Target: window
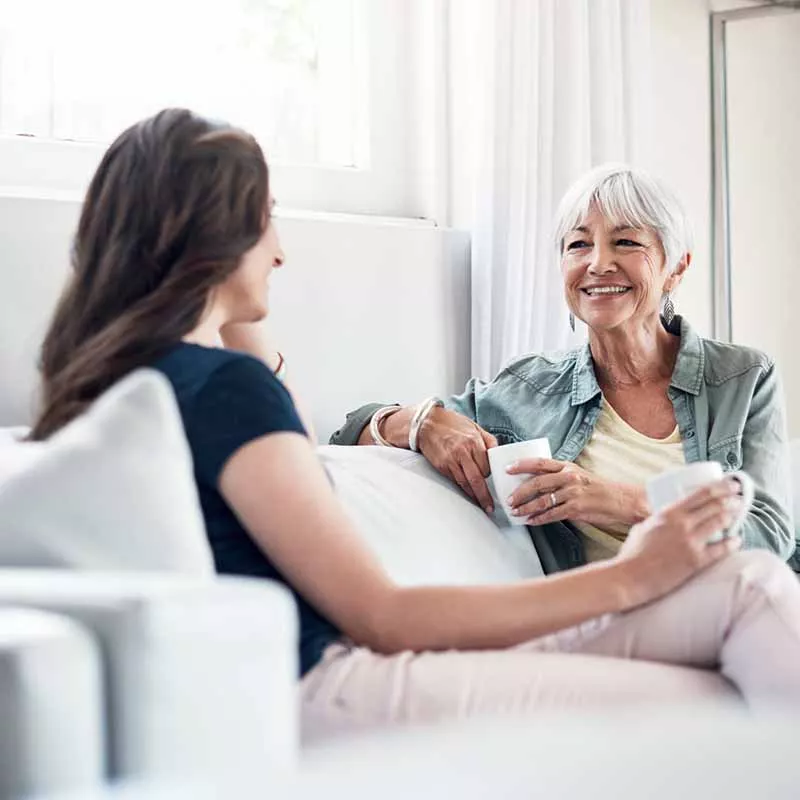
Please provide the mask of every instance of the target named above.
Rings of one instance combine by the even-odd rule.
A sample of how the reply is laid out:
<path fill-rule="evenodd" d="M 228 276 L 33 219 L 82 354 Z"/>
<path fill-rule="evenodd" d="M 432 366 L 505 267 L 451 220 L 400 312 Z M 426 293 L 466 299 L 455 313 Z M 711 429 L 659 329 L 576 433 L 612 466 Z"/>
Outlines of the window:
<path fill-rule="evenodd" d="M 0 186 L 82 192 L 105 146 L 127 125 L 166 106 L 185 106 L 206 115 L 227 120 L 252 132 L 261 141 L 272 167 L 276 194 L 284 205 L 316 210 L 407 215 L 406 163 L 408 147 L 398 122 L 405 121 L 410 81 L 403 71 L 401 54 L 406 48 L 405 0 L 140 0 L 132 4 L 97 0 L 0 0 Z"/>

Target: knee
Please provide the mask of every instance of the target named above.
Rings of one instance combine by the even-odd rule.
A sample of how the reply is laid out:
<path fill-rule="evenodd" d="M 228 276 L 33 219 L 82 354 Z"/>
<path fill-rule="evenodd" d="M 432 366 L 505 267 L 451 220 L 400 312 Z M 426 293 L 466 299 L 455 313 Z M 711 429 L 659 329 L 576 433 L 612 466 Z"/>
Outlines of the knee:
<path fill-rule="evenodd" d="M 796 578 L 793 572 L 781 559 L 771 552 L 766 550 L 747 550 L 734 553 L 724 559 L 715 566 L 715 571 L 724 576 L 734 580 L 739 580 L 749 584 L 756 584 L 765 588 L 770 587 L 776 588 L 787 583 L 796 583 Z"/>

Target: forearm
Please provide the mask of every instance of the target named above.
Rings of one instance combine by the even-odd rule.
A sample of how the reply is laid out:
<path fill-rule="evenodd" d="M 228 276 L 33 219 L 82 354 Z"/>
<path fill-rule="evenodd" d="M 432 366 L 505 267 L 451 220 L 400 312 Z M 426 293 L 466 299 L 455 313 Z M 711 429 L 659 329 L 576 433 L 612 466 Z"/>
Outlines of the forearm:
<path fill-rule="evenodd" d="M 278 433 L 255 440 L 239 450 L 227 463 L 220 479 L 221 492 L 255 540 L 290 584 L 346 636 L 361 645 L 383 652 L 510 647 L 607 613 L 623 611 L 651 598 L 635 558 L 618 559 L 531 581 L 494 586 L 454 587 L 402 587 L 395 584 L 355 529 L 338 501 L 309 443 L 293 433 Z"/>
<path fill-rule="evenodd" d="M 617 515 L 621 523 L 632 526 L 645 520 L 650 514 L 650 510 L 645 487 L 631 484 L 616 484 L 616 495 L 618 506 Z"/>
<path fill-rule="evenodd" d="M 374 413 L 386 404 L 369 403 L 347 414 L 345 422 L 331 437 L 329 443 L 333 445 L 375 445 L 369 431 L 369 424 Z M 477 423 L 477 393 L 485 388 L 483 382 L 471 378 L 462 394 L 449 397 L 445 401 L 445 408 L 455 412 Z M 413 406 L 389 418 L 381 428 L 382 436 L 399 447 L 407 447 L 408 437 L 408 430 L 413 413 Z"/>
<path fill-rule="evenodd" d="M 581 623 L 604 614 L 625 611 L 643 602 L 635 585 L 631 563 L 612 561 L 584 566 L 578 569 L 515 585 L 475 587 L 398 588 L 371 629 L 377 632 L 374 641 L 364 643 L 386 654 L 409 650 L 417 651 L 455 649 L 500 649 L 510 647 Z"/>
<path fill-rule="evenodd" d="M 371 419 L 374 413 L 386 404 L 372 402 L 347 413 L 345 421 L 330 437 L 329 444 L 340 446 L 355 446 L 361 444 L 360 438 L 369 425 Z M 372 444 L 371 439 L 362 444 Z"/>

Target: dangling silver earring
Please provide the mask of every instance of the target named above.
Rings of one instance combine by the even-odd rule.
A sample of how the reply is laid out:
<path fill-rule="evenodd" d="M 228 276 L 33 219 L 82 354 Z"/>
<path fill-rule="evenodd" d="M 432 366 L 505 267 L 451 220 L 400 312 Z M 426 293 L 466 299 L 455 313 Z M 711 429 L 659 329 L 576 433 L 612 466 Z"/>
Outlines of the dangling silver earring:
<path fill-rule="evenodd" d="M 569 318 L 569 324 L 571 329 L 574 334 L 575 331 L 575 318 L 574 314 L 570 311 Z"/>
<path fill-rule="evenodd" d="M 662 317 L 666 325 L 669 326 L 672 322 L 675 316 L 675 307 L 670 293 L 668 292 L 664 294 L 662 301 Z"/>

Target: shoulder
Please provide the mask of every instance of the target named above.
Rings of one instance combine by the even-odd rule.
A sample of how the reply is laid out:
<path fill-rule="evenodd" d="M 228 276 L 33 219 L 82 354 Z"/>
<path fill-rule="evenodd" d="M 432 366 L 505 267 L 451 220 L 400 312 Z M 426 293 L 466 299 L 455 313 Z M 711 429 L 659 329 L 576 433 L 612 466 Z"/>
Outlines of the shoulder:
<path fill-rule="evenodd" d="M 518 381 L 526 384 L 538 392 L 545 394 L 562 394 L 571 393 L 573 386 L 573 376 L 577 365 L 583 354 L 583 348 L 573 350 L 528 354 L 514 360 L 505 366 L 494 380 L 499 383 L 514 381 Z"/>
<path fill-rule="evenodd" d="M 284 394 L 285 390 L 269 368 L 261 361 L 247 354 L 220 348 L 212 348 L 189 344 L 180 344 L 173 348 L 153 365 L 164 373 L 172 383 L 179 399 L 187 399 L 211 392 L 222 391 L 250 392 L 255 391 Z"/>
<path fill-rule="evenodd" d="M 288 392 L 264 363 L 248 355 L 232 351 L 181 344 L 174 348 L 152 366 L 164 372 L 174 388 L 194 462 L 196 474 L 204 483 L 215 485 L 224 466 L 235 452 L 249 442 L 272 433 L 289 432 L 305 435 L 305 431 Z"/>
<path fill-rule="evenodd" d="M 760 350 L 740 345 L 707 339 L 703 339 L 704 361 L 704 375 L 707 384 L 717 385 L 741 376 L 749 372 L 756 371 L 763 375 L 774 369 L 774 362 L 772 358 Z"/>

